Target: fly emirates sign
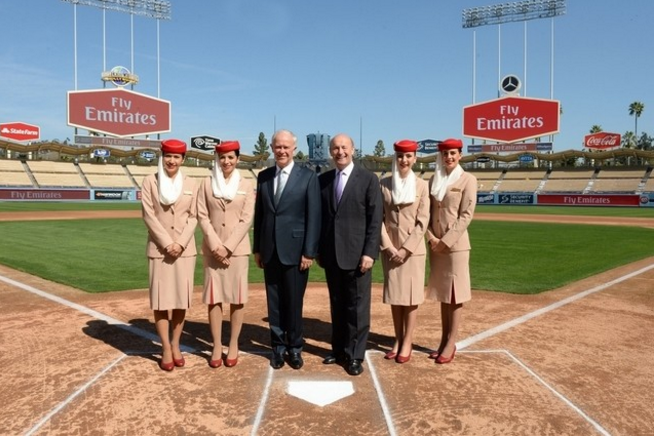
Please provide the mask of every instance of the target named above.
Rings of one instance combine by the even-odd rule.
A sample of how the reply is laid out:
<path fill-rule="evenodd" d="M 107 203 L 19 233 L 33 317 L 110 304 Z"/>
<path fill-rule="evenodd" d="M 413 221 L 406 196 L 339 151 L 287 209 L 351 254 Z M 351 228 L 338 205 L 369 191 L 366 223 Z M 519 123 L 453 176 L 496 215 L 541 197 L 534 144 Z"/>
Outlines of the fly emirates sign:
<path fill-rule="evenodd" d="M 551 100 L 516 97 L 506 97 L 464 107 L 463 116 L 464 136 L 506 143 L 511 143 L 548 135 L 559 132 L 559 122 L 560 106 L 559 101 Z"/>
<path fill-rule="evenodd" d="M 120 137 L 134 136 L 167 132 L 171 131 L 171 107 L 170 102 L 120 88 L 103 90 L 75 91 L 68 91 L 68 125 Z"/>

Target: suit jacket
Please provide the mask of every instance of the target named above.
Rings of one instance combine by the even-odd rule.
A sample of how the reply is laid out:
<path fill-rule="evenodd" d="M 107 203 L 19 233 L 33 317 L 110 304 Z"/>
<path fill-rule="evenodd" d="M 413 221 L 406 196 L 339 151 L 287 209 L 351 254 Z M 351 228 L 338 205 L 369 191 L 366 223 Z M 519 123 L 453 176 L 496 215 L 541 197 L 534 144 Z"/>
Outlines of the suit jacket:
<path fill-rule="evenodd" d="M 337 206 L 334 194 L 334 182 L 336 175 L 336 169 L 331 170 L 319 176 L 322 208 L 322 228 L 319 252 L 323 263 L 335 262 L 340 269 L 347 270 L 354 270 L 358 268 L 362 256 L 366 255 L 374 259 L 378 259 L 380 244 L 383 210 L 379 180 L 375 174 L 359 166 L 355 165 L 342 194 L 341 200 Z"/>
<path fill-rule="evenodd" d="M 453 184 L 449 186 L 443 200 L 439 201 L 430 195 L 431 210 L 430 221 L 427 233 L 427 239 L 437 238 L 447 245 L 450 251 L 471 250 L 469 237 L 467 229 L 472 219 L 477 201 L 477 179 L 469 173 L 464 172 L 460 178 Z M 428 183 L 431 188 L 434 175 Z"/>
<path fill-rule="evenodd" d="M 261 260 L 264 264 L 269 263 L 275 251 L 283 265 L 299 265 L 302 255 L 312 259 L 317 256 L 320 233 L 321 206 L 318 180 L 315 171 L 294 164 L 277 207 L 274 202 L 274 179 L 276 175 L 276 165 L 266 169 L 258 173 L 257 184 L 257 192 L 255 204 L 253 253 L 260 253 Z"/>
<path fill-rule="evenodd" d="M 202 250 L 203 254 L 210 255 L 212 251 L 223 245 L 235 256 L 251 254 L 251 246 L 248 234 L 253 219 L 254 201 L 254 193 L 252 184 L 249 180 L 242 178 L 239 183 L 236 196 L 232 201 L 213 197 L 212 180 L 210 176 L 203 181 L 198 194 L 198 220 L 204 235 Z"/>
<path fill-rule="evenodd" d="M 142 186 L 141 196 L 142 204 L 142 216 L 148 231 L 148 239 L 146 249 L 147 258 L 164 258 L 166 254 L 165 248 L 173 243 L 178 243 L 185 249 L 180 257 L 195 256 L 197 252 L 194 233 L 197 223 L 196 215 L 197 191 L 194 179 L 184 176 L 182 193 L 173 205 L 162 205 L 159 200 L 159 188 L 157 175 L 153 174 L 145 177 Z"/>
<path fill-rule="evenodd" d="M 386 177 L 380 181 L 384 208 L 384 224 L 381 235 L 381 250 L 386 250 L 392 246 L 398 249 L 404 248 L 413 255 L 426 255 L 425 234 L 429 220 L 430 210 L 429 191 L 427 182 L 417 176 L 416 183 L 416 200 L 413 204 L 394 205 L 392 197 L 392 177 Z"/>

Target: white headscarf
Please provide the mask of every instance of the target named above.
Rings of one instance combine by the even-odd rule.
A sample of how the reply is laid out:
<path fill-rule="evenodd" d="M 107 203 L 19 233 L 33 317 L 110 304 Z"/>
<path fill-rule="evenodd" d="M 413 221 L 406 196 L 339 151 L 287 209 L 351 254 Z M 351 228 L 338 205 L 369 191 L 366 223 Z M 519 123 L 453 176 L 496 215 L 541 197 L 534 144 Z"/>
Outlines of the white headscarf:
<path fill-rule="evenodd" d="M 178 168 L 177 174 L 172 178 L 170 178 L 164 169 L 163 164 L 164 156 L 160 156 L 158 164 L 159 199 L 163 205 L 170 205 L 176 202 L 183 190 L 183 179 L 184 179 L 181 168 Z"/>
<path fill-rule="evenodd" d="M 214 197 L 218 198 L 222 198 L 227 201 L 231 201 L 235 198 L 241 178 L 238 170 L 235 167 L 228 181 L 226 181 L 221 167 L 219 163 L 219 154 L 215 153 L 214 167 L 212 173 L 211 184 Z"/>
<path fill-rule="evenodd" d="M 437 156 L 433 181 L 431 188 L 431 195 L 435 197 L 438 201 L 442 201 L 447 191 L 447 187 L 453 184 L 460 178 L 464 171 L 459 163 L 448 176 L 443 164 L 443 158 L 440 151 Z"/>
<path fill-rule="evenodd" d="M 416 176 L 410 168 L 409 174 L 404 178 L 401 177 L 397 167 L 396 161 L 395 157 L 392 161 L 392 198 L 394 205 L 409 204 L 414 203 L 416 199 Z"/>

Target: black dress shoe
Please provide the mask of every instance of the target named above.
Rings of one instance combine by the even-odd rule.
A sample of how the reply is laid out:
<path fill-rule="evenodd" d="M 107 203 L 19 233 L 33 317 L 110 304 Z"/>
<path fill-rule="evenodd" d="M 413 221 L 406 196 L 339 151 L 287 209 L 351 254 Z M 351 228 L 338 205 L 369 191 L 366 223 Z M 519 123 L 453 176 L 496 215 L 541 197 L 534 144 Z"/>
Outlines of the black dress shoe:
<path fill-rule="evenodd" d="M 329 355 L 323 360 L 323 364 L 329 365 L 330 364 L 344 364 L 346 363 L 346 359 L 344 357 L 331 354 L 330 355 Z"/>
<path fill-rule="evenodd" d="M 334 364 L 337 362 L 336 356 L 332 355 L 328 355 L 328 356 L 324 358 L 323 363 L 327 365 Z"/>
<path fill-rule="evenodd" d="M 355 376 L 361 374 L 363 371 L 362 360 L 356 359 L 352 360 L 351 359 L 348 363 L 347 369 L 346 369 L 348 374 Z"/>
<path fill-rule="evenodd" d="M 299 369 L 303 366 L 304 362 L 302 358 L 300 353 L 290 353 L 289 356 L 289 365 L 294 369 Z"/>
<path fill-rule="evenodd" d="M 275 369 L 279 369 L 283 367 L 284 365 L 284 360 L 282 356 L 282 355 L 274 353 L 270 359 L 270 363 L 271 367 Z"/>

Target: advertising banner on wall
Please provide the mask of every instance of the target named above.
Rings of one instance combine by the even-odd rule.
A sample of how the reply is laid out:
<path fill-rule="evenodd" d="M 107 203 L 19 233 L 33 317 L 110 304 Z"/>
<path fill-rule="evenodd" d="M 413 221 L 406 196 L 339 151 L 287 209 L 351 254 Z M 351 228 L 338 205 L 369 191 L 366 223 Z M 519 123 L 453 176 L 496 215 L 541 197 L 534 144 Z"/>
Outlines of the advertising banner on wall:
<path fill-rule="evenodd" d="M 100 190 L 92 190 L 91 198 L 94 200 L 119 200 L 125 201 L 132 200 L 136 200 L 135 190 L 107 190 L 104 189 Z"/>
<path fill-rule="evenodd" d="M 534 204 L 534 194 L 520 193 L 504 193 L 502 194 L 498 194 L 498 204 Z"/>
<path fill-rule="evenodd" d="M 73 200 L 89 200 L 89 190 L 72 190 L 50 189 L 0 189 L 0 200 L 33 201 L 50 201 Z"/>
<path fill-rule="evenodd" d="M 537 204 L 542 205 L 559 205 L 582 206 L 640 206 L 640 195 L 600 195 L 596 194 L 592 195 L 578 194 L 539 194 L 537 200 Z"/>

